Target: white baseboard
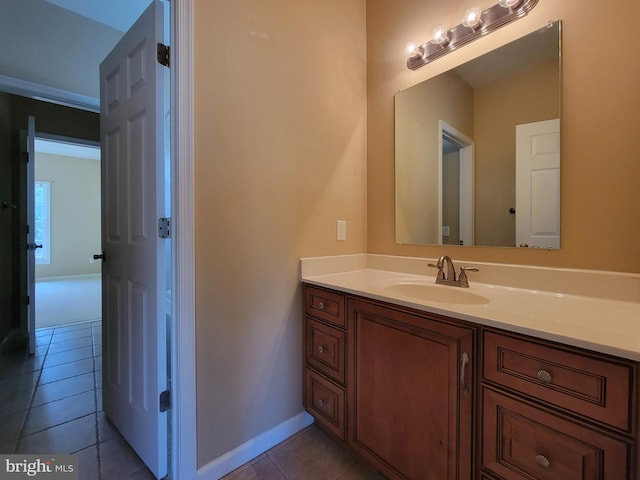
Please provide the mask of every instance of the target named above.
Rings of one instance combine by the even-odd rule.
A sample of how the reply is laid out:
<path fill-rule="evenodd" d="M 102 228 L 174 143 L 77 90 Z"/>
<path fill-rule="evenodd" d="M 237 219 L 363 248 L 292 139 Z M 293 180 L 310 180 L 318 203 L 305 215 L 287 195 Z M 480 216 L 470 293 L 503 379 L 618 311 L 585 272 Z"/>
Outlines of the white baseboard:
<path fill-rule="evenodd" d="M 197 475 L 197 480 L 217 480 L 235 469 L 257 457 L 271 448 L 313 423 L 313 418 L 306 412 L 302 412 L 265 432 L 251 439 L 243 444 L 219 457 L 198 470 Z"/>

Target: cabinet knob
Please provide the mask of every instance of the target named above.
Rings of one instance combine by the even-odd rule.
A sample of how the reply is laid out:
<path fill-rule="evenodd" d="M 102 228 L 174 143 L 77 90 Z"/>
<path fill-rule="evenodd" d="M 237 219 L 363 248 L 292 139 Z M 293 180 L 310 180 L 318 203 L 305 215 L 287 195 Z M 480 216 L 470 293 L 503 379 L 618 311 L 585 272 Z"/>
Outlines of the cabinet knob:
<path fill-rule="evenodd" d="M 318 307 L 320 310 L 324 310 L 325 306 L 326 305 L 322 302 L 319 302 Z"/>
<path fill-rule="evenodd" d="M 318 349 L 317 349 L 320 354 L 322 354 L 324 351 L 324 347 L 322 346 L 318 346 Z"/>
<path fill-rule="evenodd" d="M 319 407 L 323 407 L 324 405 L 324 401 L 321 399 L 320 398 L 317 402 L 317 404 Z"/>
<path fill-rule="evenodd" d="M 536 455 L 535 460 L 538 465 L 544 468 L 550 468 L 550 462 L 548 458 L 546 456 L 539 454 L 540 455 Z"/>
<path fill-rule="evenodd" d="M 544 383 L 548 384 L 552 382 L 552 377 L 550 373 L 545 370 L 539 370 L 536 375 L 538 379 Z"/>

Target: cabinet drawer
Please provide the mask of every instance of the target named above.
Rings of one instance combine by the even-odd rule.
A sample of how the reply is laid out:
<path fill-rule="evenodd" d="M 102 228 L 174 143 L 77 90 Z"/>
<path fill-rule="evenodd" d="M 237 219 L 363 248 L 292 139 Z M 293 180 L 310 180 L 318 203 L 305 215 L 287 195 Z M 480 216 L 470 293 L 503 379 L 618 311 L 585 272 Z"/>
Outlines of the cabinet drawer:
<path fill-rule="evenodd" d="M 341 327 L 345 327 L 345 303 L 344 296 L 342 295 L 313 287 L 305 286 L 305 310 L 306 314 L 316 317 Z"/>
<path fill-rule="evenodd" d="M 307 410 L 315 419 L 316 423 L 328 430 L 344 441 L 345 435 L 345 390 L 309 369 L 305 369 L 305 406 Z"/>
<path fill-rule="evenodd" d="M 482 466 L 506 480 L 536 479 L 540 480 L 629 479 L 630 446 L 624 442 L 571 422 L 561 417 L 550 414 L 514 399 L 485 388 L 484 399 Z"/>
<path fill-rule="evenodd" d="M 632 422 L 629 399 L 631 398 L 633 372 L 630 366 L 579 354 L 526 340 L 522 340 L 508 336 L 487 331 L 483 334 L 485 348 L 483 374 L 485 379 L 550 403 L 557 406 L 612 426 L 626 432 L 632 432 Z"/>
<path fill-rule="evenodd" d="M 341 383 L 344 384 L 345 380 L 345 332 L 322 323 L 307 317 L 306 324 L 305 357 L 308 364 L 319 371 Z"/>

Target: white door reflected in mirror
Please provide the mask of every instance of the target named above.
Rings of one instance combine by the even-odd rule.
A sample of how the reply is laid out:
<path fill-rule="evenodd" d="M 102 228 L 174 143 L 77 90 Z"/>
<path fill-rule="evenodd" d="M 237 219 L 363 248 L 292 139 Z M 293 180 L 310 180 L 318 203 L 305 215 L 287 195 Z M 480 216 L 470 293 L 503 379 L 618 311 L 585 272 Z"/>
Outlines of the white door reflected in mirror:
<path fill-rule="evenodd" d="M 532 247 L 558 249 L 560 245 L 560 132 L 559 119 L 530 123 L 516 126 L 516 245 Z"/>

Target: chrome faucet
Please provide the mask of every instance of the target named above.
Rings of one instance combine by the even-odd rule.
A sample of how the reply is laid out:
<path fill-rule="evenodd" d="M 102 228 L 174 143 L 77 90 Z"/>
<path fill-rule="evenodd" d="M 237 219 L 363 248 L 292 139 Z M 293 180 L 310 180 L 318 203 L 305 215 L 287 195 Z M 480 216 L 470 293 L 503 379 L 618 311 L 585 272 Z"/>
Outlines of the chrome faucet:
<path fill-rule="evenodd" d="M 437 268 L 436 283 L 439 284 L 467 288 L 469 287 L 468 279 L 466 273 L 468 271 L 479 271 L 479 269 L 475 267 L 460 267 L 460 273 L 459 277 L 456 277 L 455 267 L 450 257 L 446 255 L 442 255 L 438 260 L 437 264 L 428 264 L 429 267 Z M 446 267 L 446 275 L 445 272 L 445 265 Z"/>

